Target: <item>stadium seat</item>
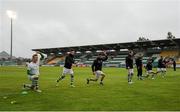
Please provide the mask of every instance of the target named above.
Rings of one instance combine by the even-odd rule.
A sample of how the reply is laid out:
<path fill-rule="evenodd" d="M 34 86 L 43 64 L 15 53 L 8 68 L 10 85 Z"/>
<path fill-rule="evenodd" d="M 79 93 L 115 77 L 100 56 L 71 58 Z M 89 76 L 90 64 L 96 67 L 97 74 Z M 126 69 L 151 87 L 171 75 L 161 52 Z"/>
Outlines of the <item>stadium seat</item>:
<path fill-rule="evenodd" d="M 47 64 L 50 65 L 58 63 L 59 61 L 64 59 L 64 57 L 55 57 L 55 58 L 48 62 Z"/>
<path fill-rule="evenodd" d="M 162 51 L 160 54 L 160 56 L 167 57 L 175 57 L 179 55 L 179 52 L 177 51 Z"/>

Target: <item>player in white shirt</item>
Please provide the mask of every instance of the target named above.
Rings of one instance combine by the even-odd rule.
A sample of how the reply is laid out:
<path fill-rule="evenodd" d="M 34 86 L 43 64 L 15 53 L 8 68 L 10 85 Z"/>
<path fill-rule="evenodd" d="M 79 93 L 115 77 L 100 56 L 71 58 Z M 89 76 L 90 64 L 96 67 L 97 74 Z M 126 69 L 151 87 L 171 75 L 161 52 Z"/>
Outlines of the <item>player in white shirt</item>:
<path fill-rule="evenodd" d="M 24 88 L 28 88 L 34 90 L 38 92 L 41 92 L 41 90 L 39 90 L 38 81 L 40 73 L 39 74 L 39 69 L 40 59 L 42 59 L 42 57 L 45 57 L 40 53 L 36 54 L 35 53 L 32 57 L 32 63 L 31 61 L 28 65 L 27 72 L 29 80 L 32 81 L 32 84 L 24 84 Z"/>

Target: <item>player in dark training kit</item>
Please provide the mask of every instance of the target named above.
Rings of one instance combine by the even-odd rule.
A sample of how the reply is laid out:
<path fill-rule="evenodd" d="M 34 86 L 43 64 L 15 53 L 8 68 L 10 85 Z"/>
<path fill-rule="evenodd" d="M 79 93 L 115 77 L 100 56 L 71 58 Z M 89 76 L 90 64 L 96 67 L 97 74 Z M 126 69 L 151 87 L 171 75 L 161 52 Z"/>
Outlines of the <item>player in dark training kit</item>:
<path fill-rule="evenodd" d="M 157 73 L 152 70 L 153 64 L 152 66 L 153 60 L 150 58 L 149 57 L 146 67 L 146 78 L 147 78 L 151 75 L 153 76 L 150 78 L 154 79 L 156 74 Z"/>
<path fill-rule="evenodd" d="M 105 51 L 104 54 L 106 56 L 102 56 L 102 54 L 99 54 L 98 56 L 94 61 L 92 65 L 92 69 L 93 75 L 97 76 L 94 78 L 89 78 L 91 79 L 87 78 L 87 83 L 88 85 L 90 81 L 97 81 L 101 75 L 101 79 L 100 84 L 103 85 L 103 82 L 105 75 L 102 71 L 102 64 L 104 60 L 105 62 L 108 58 L 107 54 L 106 53 Z"/>
<path fill-rule="evenodd" d="M 126 68 L 128 72 L 128 83 L 130 84 L 134 83 L 132 81 L 133 74 L 134 76 L 133 65 L 133 53 L 134 55 L 133 51 L 129 51 L 128 57 L 127 55 L 125 62 L 126 64 Z"/>
<path fill-rule="evenodd" d="M 142 61 L 142 57 L 140 53 L 136 60 L 137 72 L 138 81 L 139 80 L 143 80 L 142 75 L 142 68 L 143 66 Z"/>
<path fill-rule="evenodd" d="M 158 61 L 158 64 L 157 73 L 161 73 L 161 74 L 164 79 L 166 72 L 166 63 L 165 59 L 163 59 L 162 55 Z"/>
<path fill-rule="evenodd" d="M 65 78 L 66 75 L 69 74 L 70 74 L 71 78 L 71 81 L 70 86 L 72 87 L 76 87 L 73 85 L 74 79 L 74 73 L 72 67 L 72 66 L 74 62 L 74 57 L 75 51 L 73 50 L 71 50 L 69 54 L 66 56 L 65 61 L 65 62 L 62 74 L 57 80 L 57 82 L 56 86 L 58 86 L 59 81 L 60 81 Z"/>

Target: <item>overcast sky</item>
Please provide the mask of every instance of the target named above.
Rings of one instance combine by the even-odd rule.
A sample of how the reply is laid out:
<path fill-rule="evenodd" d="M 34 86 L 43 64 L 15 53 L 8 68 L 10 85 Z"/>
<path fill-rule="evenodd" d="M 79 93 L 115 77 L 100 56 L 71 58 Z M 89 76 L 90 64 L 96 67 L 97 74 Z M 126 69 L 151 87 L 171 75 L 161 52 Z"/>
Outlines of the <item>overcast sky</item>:
<path fill-rule="evenodd" d="M 180 0 L 0 0 L 0 52 L 5 51 L 10 52 L 10 20 L 6 14 L 6 10 L 12 10 L 17 12 L 17 19 L 13 21 L 13 55 L 17 57 L 31 57 L 32 52 L 31 49 L 34 48 L 48 48 L 66 46 L 75 46 L 97 44 L 104 43 L 108 43 L 127 42 L 136 41 L 138 37 L 143 36 L 153 40 L 166 38 L 168 30 L 170 31 L 178 38 L 180 38 Z"/>

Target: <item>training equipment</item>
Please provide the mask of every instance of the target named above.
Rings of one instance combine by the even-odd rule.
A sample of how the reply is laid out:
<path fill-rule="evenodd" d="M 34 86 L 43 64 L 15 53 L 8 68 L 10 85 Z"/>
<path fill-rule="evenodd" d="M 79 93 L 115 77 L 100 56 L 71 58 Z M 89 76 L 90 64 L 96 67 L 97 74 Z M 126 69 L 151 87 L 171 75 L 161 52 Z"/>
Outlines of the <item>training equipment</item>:
<path fill-rule="evenodd" d="M 21 94 L 25 95 L 29 93 L 27 91 L 23 91 L 22 90 Z"/>
<path fill-rule="evenodd" d="M 6 95 L 5 97 L 4 95 L 3 99 L 7 99 Z"/>
<path fill-rule="evenodd" d="M 15 101 L 11 101 L 11 104 L 15 104 L 18 103 L 14 100 Z"/>

